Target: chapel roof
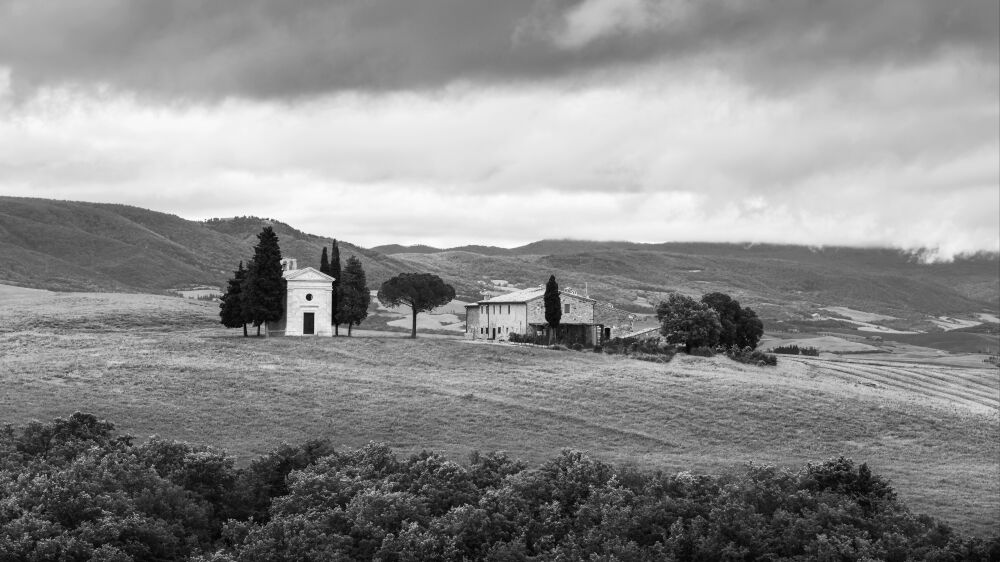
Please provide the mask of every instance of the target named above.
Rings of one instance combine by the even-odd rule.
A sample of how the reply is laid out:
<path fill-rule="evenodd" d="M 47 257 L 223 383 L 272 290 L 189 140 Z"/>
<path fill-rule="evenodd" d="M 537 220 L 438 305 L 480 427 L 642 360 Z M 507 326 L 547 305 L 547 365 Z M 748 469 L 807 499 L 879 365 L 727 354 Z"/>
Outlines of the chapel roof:
<path fill-rule="evenodd" d="M 304 268 L 284 271 L 282 275 L 285 280 L 306 279 L 313 281 L 320 281 L 327 280 L 331 282 L 335 281 L 334 278 L 311 267 L 306 267 Z"/>

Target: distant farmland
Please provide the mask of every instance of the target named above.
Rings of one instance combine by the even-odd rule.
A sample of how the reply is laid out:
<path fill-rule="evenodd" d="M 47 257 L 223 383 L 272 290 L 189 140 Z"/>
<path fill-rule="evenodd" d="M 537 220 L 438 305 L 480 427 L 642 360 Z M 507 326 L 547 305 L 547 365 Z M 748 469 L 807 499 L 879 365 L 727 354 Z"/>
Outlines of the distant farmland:
<path fill-rule="evenodd" d="M 82 410 L 119 423 L 120 430 L 142 437 L 152 434 L 222 447 L 244 460 L 280 444 L 327 436 L 341 448 L 355 448 L 371 440 L 386 442 L 402 454 L 431 448 L 458 458 L 472 450 L 502 449 L 533 463 L 546 459 L 564 447 L 583 449 L 604 460 L 666 470 L 720 471 L 748 461 L 795 466 L 844 454 L 891 478 L 902 499 L 915 510 L 943 518 L 968 531 L 986 535 L 1000 520 L 1000 376 L 993 366 L 952 367 L 865 359 L 823 360 L 781 357 L 778 368 L 749 367 L 724 359 L 680 356 L 666 366 L 598 354 L 481 344 L 435 338 L 414 341 L 382 337 L 319 339 L 246 339 L 216 324 L 217 304 L 145 295 L 67 294 L 8 290 L 0 292 L 0 422 L 22 423 L 31 418 L 47 419 Z"/>

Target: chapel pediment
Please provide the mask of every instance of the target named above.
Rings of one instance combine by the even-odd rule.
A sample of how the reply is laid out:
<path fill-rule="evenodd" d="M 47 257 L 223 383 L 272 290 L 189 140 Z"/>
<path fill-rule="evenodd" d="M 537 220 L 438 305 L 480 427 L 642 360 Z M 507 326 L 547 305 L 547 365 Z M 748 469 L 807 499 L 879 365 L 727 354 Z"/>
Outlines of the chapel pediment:
<path fill-rule="evenodd" d="M 334 282 L 334 278 L 319 271 L 311 267 L 305 267 L 305 268 L 286 271 L 282 274 L 286 281 L 305 281 Z"/>

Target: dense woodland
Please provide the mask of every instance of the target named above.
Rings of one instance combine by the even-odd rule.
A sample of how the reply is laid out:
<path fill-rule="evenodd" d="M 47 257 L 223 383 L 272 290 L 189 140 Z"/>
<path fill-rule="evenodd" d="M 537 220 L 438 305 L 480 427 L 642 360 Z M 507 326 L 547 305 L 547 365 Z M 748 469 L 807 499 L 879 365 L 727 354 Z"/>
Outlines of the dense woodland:
<path fill-rule="evenodd" d="M 462 464 L 428 451 L 401 460 L 386 445 L 374 443 L 356 451 L 335 451 L 328 441 L 318 440 L 295 446 L 283 446 L 239 468 L 227 453 L 209 447 L 152 438 L 143 442 L 115 433 L 113 424 L 79 412 L 69 418 L 0 429 L 0 560 L 128 561 L 133 560 L 260 561 L 331 560 L 1000 560 L 1000 538 L 968 538 L 929 516 L 913 514 L 897 498 L 890 482 L 849 459 L 837 458 L 791 470 L 750 464 L 721 475 L 649 472 L 606 464 L 577 451 L 553 452 L 552 458 L 534 469 L 502 453 L 473 454 Z"/>

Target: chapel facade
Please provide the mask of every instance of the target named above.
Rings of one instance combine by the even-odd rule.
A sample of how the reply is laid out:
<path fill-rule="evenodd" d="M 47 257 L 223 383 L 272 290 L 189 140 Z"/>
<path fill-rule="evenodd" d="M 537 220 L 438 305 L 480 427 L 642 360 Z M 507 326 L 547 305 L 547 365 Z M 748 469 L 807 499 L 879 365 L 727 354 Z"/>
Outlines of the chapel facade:
<path fill-rule="evenodd" d="M 287 258 L 281 260 L 286 289 L 283 317 L 277 321 L 267 323 L 267 333 L 271 336 L 333 336 L 332 315 L 334 278 L 311 267 L 297 268 L 297 259 Z"/>

